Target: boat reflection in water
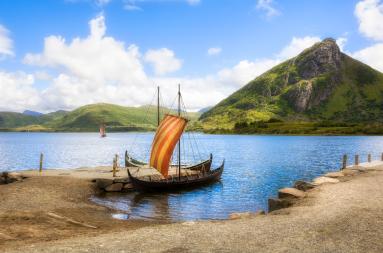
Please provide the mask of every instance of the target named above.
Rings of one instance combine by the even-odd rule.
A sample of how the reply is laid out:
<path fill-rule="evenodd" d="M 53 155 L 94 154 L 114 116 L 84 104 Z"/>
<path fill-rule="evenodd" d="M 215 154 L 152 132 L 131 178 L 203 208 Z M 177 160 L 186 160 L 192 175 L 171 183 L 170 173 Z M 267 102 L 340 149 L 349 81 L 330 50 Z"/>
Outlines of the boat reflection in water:
<path fill-rule="evenodd" d="M 212 213 L 210 212 L 217 212 L 216 215 L 221 216 L 224 220 L 224 210 L 218 208 L 221 204 L 217 199 L 211 198 L 205 198 L 200 202 L 193 205 L 192 203 L 196 196 L 206 195 L 210 195 L 209 191 L 222 191 L 222 183 L 220 181 L 207 186 L 199 187 L 198 189 L 190 190 L 155 193 L 153 192 L 133 192 L 122 195 L 122 194 L 107 193 L 98 196 L 92 197 L 92 201 L 104 206 L 120 210 L 113 217 L 119 219 L 137 219 L 144 220 L 169 221 L 178 221 L 206 219 L 211 219 Z M 222 211 L 222 214 L 218 213 Z"/>

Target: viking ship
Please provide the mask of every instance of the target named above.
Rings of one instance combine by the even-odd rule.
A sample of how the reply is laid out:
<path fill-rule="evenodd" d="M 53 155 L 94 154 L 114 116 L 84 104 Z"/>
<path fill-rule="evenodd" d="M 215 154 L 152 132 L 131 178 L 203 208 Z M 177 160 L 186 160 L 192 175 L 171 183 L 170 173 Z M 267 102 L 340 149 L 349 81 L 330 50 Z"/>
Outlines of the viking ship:
<path fill-rule="evenodd" d="M 183 189 L 187 187 L 192 187 L 213 182 L 219 180 L 222 174 L 224 167 L 224 160 L 218 168 L 211 170 L 212 158 L 211 154 L 209 159 L 193 165 L 186 165 L 181 163 L 181 138 L 189 120 L 181 116 L 181 94 L 179 86 L 178 97 L 178 111 L 177 115 L 168 114 L 160 121 L 158 112 L 158 126 L 152 143 L 149 162 L 148 164 L 142 162 L 132 158 L 126 153 L 126 165 L 133 165 L 133 167 L 149 167 L 158 170 L 162 176 L 156 177 L 147 176 L 142 178 L 132 175 L 128 168 L 128 174 L 133 185 L 137 190 L 151 191 L 172 190 Z M 171 159 L 176 148 L 178 149 L 177 156 L 177 164 L 171 164 Z M 177 170 L 176 174 L 169 174 L 169 170 Z"/>
<path fill-rule="evenodd" d="M 100 125 L 100 131 L 99 129 L 100 133 L 100 137 L 104 138 L 105 136 L 106 138 L 106 126 L 104 123 Z"/>

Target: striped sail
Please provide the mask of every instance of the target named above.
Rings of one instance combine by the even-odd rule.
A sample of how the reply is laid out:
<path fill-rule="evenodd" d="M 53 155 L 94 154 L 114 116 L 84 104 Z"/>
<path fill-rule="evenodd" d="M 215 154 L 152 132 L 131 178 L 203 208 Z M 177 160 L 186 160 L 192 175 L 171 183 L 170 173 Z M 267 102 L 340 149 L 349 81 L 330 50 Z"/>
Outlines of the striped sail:
<path fill-rule="evenodd" d="M 152 145 L 150 160 L 150 166 L 158 170 L 164 177 L 168 177 L 168 172 L 170 161 L 172 155 L 176 145 L 180 138 L 186 126 L 187 120 L 181 117 L 170 115 L 166 115 L 162 121 L 157 129 Z"/>

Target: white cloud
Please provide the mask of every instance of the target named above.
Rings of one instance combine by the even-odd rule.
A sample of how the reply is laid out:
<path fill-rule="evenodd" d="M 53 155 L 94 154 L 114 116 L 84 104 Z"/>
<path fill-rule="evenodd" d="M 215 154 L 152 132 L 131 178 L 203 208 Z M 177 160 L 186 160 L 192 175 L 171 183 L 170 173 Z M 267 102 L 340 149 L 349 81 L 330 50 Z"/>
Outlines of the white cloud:
<path fill-rule="evenodd" d="M 191 5 L 196 5 L 200 3 L 202 1 L 200 0 L 185 0 Z"/>
<path fill-rule="evenodd" d="M 9 32 L 4 26 L 0 24 L 0 60 L 8 56 L 12 56 L 14 55 L 13 48 L 13 42 L 10 38 L 9 36 Z"/>
<path fill-rule="evenodd" d="M 355 52 L 351 54 L 351 56 L 363 62 L 380 71 L 383 72 L 383 43 L 378 43 L 371 46 Z"/>
<path fill-rule="evenodd" d="M 52 78 L 50 74 L 45 71 L 37 71 L 34 73 L 34 77 L 39 80 L 51 80 Z"/>
<path fill-rule="evenodd" d="M 211 56 L 220 54 L 222 51 L 223 50 L 219 47 L 211 47 L 213 48 L 209 48 L 207 52 L 207 54 Z"/>
<path fill-rule="evenodd" d="M 89 22 L 90 34 L 83 38 L 74 38 L 71 42 L 60 36 L 49 36 L 45 38 L 43 52 L 36 54 L 27 54 L 24 58 L 25 63 L 41 67 L 41 73 L 35 72 L 34 77 L 38 79 L 50 78 L 51 85 L 39 92 L 26 89 L 26 97 L 36 98 L 33 102 L 25 103 L 25 108 L 43 111 L 50 111 L 60 109 L 72 109 L 90 103 L 106 102 L 132 106 L 147 104 L 156 85 L 161 86 L 164 101 L 172 102 L 176 95 L 177 83 L 181 84 L 185 102 L 189 109 L 197 109 L 215 104 L 246 84 L 253 79 L 282 61 L 296 52 L 298 53 L 316 41 L 316 37 L 293 38 L 290 43 L 272 58 L 249 60 L 244 59 L 231 67 L 227 67 L 209 75 L 196 77 L 180 76 L 169 76 L 165 77 L 161 75 L 178 70 L 182 64 L 172 50 L 165 48 L 148 50 L 142 57 L 138 47 L 134 45 L 125 46 L 124 43 L 106 35 L 106 29 L 104 16 L 100 15 Z M 144 62 L 153 65 L 155 75 L 151 76 L 144 72 Z M 46 73 L 60 73 L 52 77 Z M 8 102 L 8 106 L 13 107 L 12 102 Z M 55 71 L 47 71 L 50 67 Z M 16 108 L 22 108 L 21 104 Z"/>
<path fill-rule="evenodd" d="M 259 10 L 265 11 L 266 16 L 269 18 L 273 17 L 274 16 L 280 15 L 280 12 L 274 7 L 273 6 L 273 0 L 258 0 L 257 3 L 256 8 Z"/>
<path fill-rule="evenodd" d="M 293 37 L 293 38 L 289 44 L 282 49 L 282 51 L 278 54 L 278 58 L 285 59 L 296 56 L 298 54 L 306 48 L 307 48 L 322 40 L 318 37 L 315 37 L 308 36 L 300 38 L 296 37 Z"/>
<path fill-rule="evenodd" d="M 124 5 L 124 9 L 130 11 L 142 10 L 142 8 L 138 6 L 133 4 L 125 3 Z"/>
<path fill-rule="evenodd" d="M 112 0 L 95 0 L 96 4 L 100 6 L 102 6 L 107 4 Z"/>
<path fill-rule="evenodd" d="M 143 9 L 140 5 L 144 4 L 145 3 L 155 3 L 174 2 L 185 2 L 190 5 L 193 6 L 197 5 L 202 1 L 200 0 L 124 0 L 123 3 L 124 9 L 130 11 L 143 10 Z"/>
<path fill-rule="evenodd" d="M 27 54 L 24 58 L 24 63 L 37 66 L 53 68 L 58 71 L 63 72 L 52 80 L 52 86 L 42 92 L 46 101 L 42 110 L 48 110 L 62 108 L 73 108 L 87 103 L 104 102 L 106 101 L 125 104 L 134 104 L 142 102 L 137 100 L 137 92 L 140 91 L 145 94 L 144 90 L 148 87 L 149 81 L 144 71 L 138 47 L 134 45 L 125 47 L 124 43 L 116 40 L 114 38 L 105 36 L 106 28 L 103 15 L 97 17 L 89 22 L 90 30 L 90 35 L 85 38 L 76 38 L 69 42 L 59 36 L 50 36 L 45 39 L 43 52 L 39 54 Z M 115 91 L 114 97 L 110 93 Z"/>
<path fill-rule="evenodd" d="M 355 7 L 355 14 L 359 22 L 359 32 L 366 37 L 372 39 L 376 41 L 383 41 L 383 5 L 380 0 L 362 0 L 357 3 Z M 365 48 L 348 54 L 353 57 L 363 62 L 380 71 L 383 71 L 383 42 L 378 42 Z"/>
<path fill-rule="evenodd" d="M 22 72 L 6 73 L 8 72 L 0 72 L 0 88 L 1 92 L 0 107 L 0 111 L 12 109 L 14 111 L 21 111 L 27 108 L 33 109 L 38 105 L 40 101 L 40 97 L 37 90 L 33 87 L 34 81 L 33 75 Z"/>
<path fill-rule="evenodd" d="M 358 2 L 355 8 L 355 14 L 358 19 L 359 23 L 359 31 L 364 35 L 369 38 L 376 40 L 381 41 L 383 40 L 383 5 L 380 0 L 365 0 Z"/>
<path fill-rule="evenodd" d="M 344 52 L 344 48 L 348 40 L 346 37 L 338 37 L 340 38 L 336 39 L 336 42 L 342 52 Z"/>
<path fill-rule="evenodd" d="M 180 69 L 182 65 L 182 61 L 176 58 L 174 53 L 173 51 L 166 48 L 162 48 L 156 50 L 152 49 L 147 51 L 144 58 L 146 62 L 148 62 L 152 64 L 154 68 L 155 73 L 159 75 L 164 75 L 162 74 L 170 73 L 176 71 Z"/>

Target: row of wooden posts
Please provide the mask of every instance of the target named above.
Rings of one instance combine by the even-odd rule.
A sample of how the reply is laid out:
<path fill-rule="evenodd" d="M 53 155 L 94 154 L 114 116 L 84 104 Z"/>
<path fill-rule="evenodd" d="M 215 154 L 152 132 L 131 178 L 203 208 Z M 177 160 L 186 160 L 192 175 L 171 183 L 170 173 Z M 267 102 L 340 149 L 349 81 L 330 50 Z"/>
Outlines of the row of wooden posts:
<path fill-rule="evenodd" d="M 113 167 L 112 174 L 113 172 L 113 177 L 116 177 L 116 174 L 118 170 L 119 164 L 119 158 L 118 154 L 116 154 L 113 160 Z M 42 172 L 43 168 L 43 165 L 44 155 L 42 152 L 40 155 L 39 170 L 39 172 Z"/>
<path fill-rule="evenodd" d="M 116 154 L 113 160 L 113 168 L 112 173 L 113 171 L 113 177 L 116 177 L 117 169 L 118 171 L 119 163 L 118 165 L 119 158 L 118 154 Z M 44 155 L 42 152 L 40 155 L 39 171 L 42 172 L 43 167 L 43 163 Z M 342 169 L 345 169 L 347 166 L 348 156 L 346 153 L 343 157 Z M 355 155 L 354 164 L 355 166 L 359 165 L 359 155 Z M 367 157 L 367 161 L 370 162 L 371 162 L 371 154 L 368 154 Z M 381 155 L 381 161 L 383 161 L 383 152 Z"/>
<path fill-rule="evenodd" d="M 347 166 L 348 155 L 347 157 L 346 153 L 343 157 L 342 169 L 345 169 Z M 360 161 L 359 159 L 360 157 L 359 155 L 355 155 L 354 161 L 354 165 L 356 166 L 359 165 Z M 371 158 L 371 154 L 368 154 L 367 156 L 367 160 L 370 164 L 371 160 L 372 162 Z M 383 161 L 383 152 L 381 155 L 381 161 Z"/>

